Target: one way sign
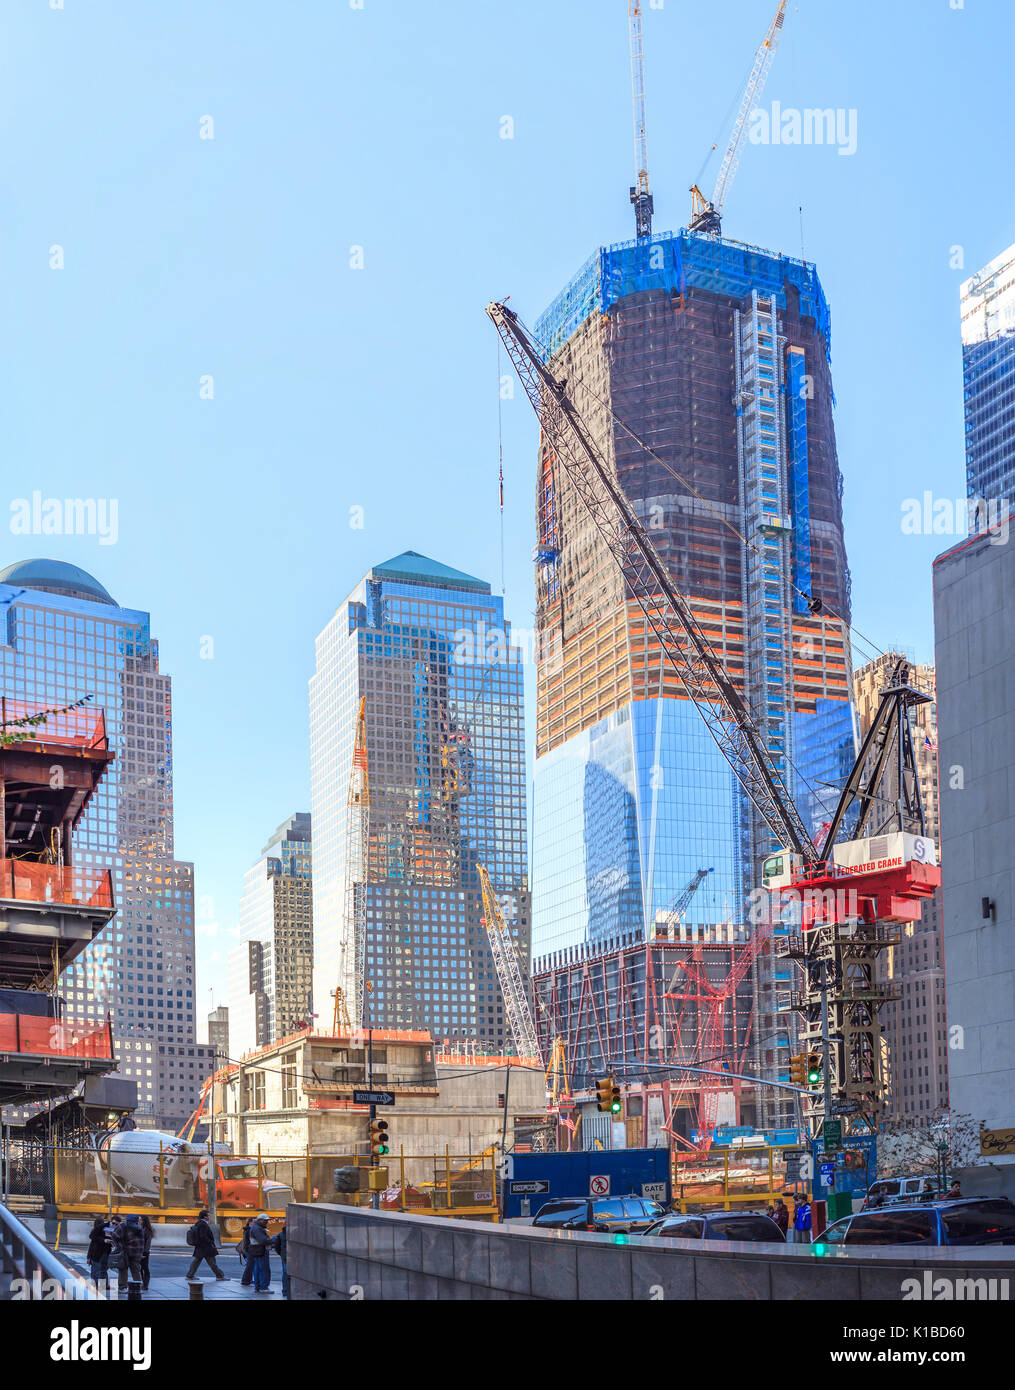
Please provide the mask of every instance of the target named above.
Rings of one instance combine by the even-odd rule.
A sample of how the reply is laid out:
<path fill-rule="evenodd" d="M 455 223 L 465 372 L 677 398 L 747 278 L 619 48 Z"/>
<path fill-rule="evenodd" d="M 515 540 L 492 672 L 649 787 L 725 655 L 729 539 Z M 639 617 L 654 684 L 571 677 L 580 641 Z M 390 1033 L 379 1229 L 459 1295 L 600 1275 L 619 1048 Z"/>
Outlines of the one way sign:
<path fill-rule="evenodd" d="M 353 1090 L 353 1103 L 357 1105 L 368 1105 L 395 1106 L 395 1097 L 393 1093 L 386 1091 Z"/>
<path fill-rule="evenodd" d="M 549 1193 L 549 1180 L 510 1180 L 509 1185 L 509 1193 L 514 1194 L 534 1194 Z"/>

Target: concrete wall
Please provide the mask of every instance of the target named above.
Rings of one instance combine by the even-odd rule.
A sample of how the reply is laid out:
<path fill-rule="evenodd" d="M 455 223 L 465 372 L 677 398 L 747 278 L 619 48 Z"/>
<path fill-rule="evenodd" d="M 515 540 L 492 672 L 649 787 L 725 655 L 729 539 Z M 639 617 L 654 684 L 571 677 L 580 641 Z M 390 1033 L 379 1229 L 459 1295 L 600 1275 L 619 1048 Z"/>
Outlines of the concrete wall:
<path fill-rule="evenodd" d="M 956 1169 L 968 1192 L 1015 1194 L 1015 1154 L 986 1159 L 980 1155 L 976 1130 L 1015 1130 L 1015 835 L 1015 538 L 981 538 L 953 548 L 935 562 L 934 577 L 946 989 L 950 1110 L 974 1140 L 958 1146 Z M 982 918 L 981 898 L 995 902 L 994 920 Z"/>
<path fill-rule="evenodd" d="M 705 1250 L 701 1242 L 584 1233 L 572 1234 L 333 1206 L 292 1205 L 287 1211 L 288 1265 L 293 1299 L 438 1300 L 542 1299 L 547 1300 L 823 1300 L 827 1301 L 902 1300 L 907 1279 L 926 1289 L 926 1279 L 996 1279 L 994 1298 L 1015 1297 L 1015 1249 L 948 1252 L 924 1248 L 886 1247 L 858 1256 L 839 1251 L 821 1257 L 808 1247 L 733 1244 Z"/>

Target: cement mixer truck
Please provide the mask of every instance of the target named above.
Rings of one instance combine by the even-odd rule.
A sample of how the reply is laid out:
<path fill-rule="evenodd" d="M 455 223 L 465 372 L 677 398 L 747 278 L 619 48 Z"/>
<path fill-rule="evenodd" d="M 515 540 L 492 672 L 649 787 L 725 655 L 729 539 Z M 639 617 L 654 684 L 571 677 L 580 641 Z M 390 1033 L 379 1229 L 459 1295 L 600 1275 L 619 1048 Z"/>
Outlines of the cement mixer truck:
<path fill-rule="evenodd" d="M 120 1210 L 133 1206 L 204 1207 L 209 1206 L 209 1167 L 213 1159 L 205 1146 L 194 1144 L 168 1133 L 150 1130 L 115 1131 L 99 1138 L 95 1153 L 97 1197 L 117 1197 Z M 274 1231 L 284 1217 L 286 1205 L 294 1200 L 294 1188 L 263 1176 L 258 1184 L 258 1161 L 237 1158 L 217 1150 L 214 1156 L 216 1175 L 216 1204 L 221 1228 L 227 1237 L 239 1236 L 246 1217 L 263 1210 L 270 1216 L 269 1229 Z"/>

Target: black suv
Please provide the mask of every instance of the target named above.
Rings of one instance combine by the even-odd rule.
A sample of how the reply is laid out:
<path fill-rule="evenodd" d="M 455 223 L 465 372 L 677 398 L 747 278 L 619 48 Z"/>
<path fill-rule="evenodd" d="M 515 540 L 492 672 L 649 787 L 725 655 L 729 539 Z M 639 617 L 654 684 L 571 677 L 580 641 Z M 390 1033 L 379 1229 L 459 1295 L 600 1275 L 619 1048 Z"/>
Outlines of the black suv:
<path fill-rule="evenodd" d="M 727 1212 L 723 1211 L 688 1215 L 669 1215 L 652 1224 L 643 1234 L 655 1236 L 711 1240 L 785 1243 L 785 1235 L 775 1221 L 765 1214 L 752 1212 Z"/>
<path fill-rule="evenodd" d="M 665 1207 L 657 1201 L 631 1196 L 621 1198 L 579 1199 L 562 1199 L 544 1203 L 531 1224 L 540 1228 L 578 1230 L 619 1233 L 642 1233 L 665 1213 Z"/>
<path fill-rule="evenodd" d="M 1015 1205 L 1007 1198 L 969 1198 L 924 1205 L 897 1205 L 877 1210 L 865 1210 L 830 1225 L 816 1240 L 815 1244 L 872 1245 L 918 1244 L 927 1245 L 1015 1245 Z"/>

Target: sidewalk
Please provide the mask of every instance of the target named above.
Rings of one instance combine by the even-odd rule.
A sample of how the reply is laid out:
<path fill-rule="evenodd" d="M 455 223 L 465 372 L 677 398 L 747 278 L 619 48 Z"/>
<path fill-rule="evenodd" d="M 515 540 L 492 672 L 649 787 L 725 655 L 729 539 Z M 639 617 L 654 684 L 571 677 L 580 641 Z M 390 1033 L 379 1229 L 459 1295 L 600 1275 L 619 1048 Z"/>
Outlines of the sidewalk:
<path fill-rule="evenodd" d="M 243 1286 L 237 1277 L 220 1281 L 213 1278 L 206 1278 L 193 1281 L 202 1284 L 203 1301 L 234 1301 L 254 1299 L 263 1304 L 282 1303 L 286 1301 L 282 1296 L 280 1281 L 273 1285 L 271 1293 L 258 1294 L 252 1286 Z M 142 1302 L 157 1301 L 190 1301 L 190 1283 L 183 1277 L 152 1277 L 149 1289 L 142 1294 Z M 126 1293 L 122 1298 L 118 1295 L 114 1284 L 110 1294 L 110 1302 L 127 1302 Z"/>

